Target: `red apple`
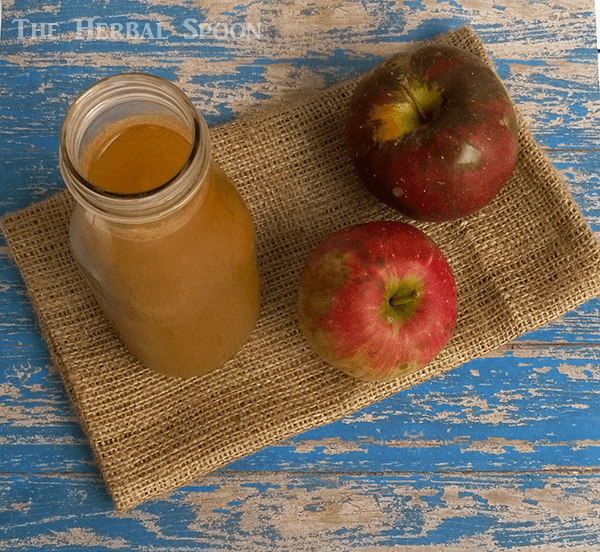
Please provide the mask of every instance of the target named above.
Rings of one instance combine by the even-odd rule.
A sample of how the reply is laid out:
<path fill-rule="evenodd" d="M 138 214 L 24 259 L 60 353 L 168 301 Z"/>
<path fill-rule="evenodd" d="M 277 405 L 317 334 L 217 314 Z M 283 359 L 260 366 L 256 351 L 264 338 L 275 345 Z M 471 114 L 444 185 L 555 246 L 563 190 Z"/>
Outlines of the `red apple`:
<path fill-rule="evenodd" d="M 392 221 L 380 221 L 345 228 L 331 234 L 315 248 L 301 273 L 299 284 L 298 313 L 301 329 L 309 345 L 330 364 L 357 378 L 368 380 L 388 380 L 411 373 L 423 367 L 438 355 L 449 339 L 456 325 L 457 307 L 456 287 L 451 269 L 440 248 L 421 231 L 409 224 Z"/>
<path fill-rule="evenodd" d="M 435 221 L 454 220 L 479 210 L 489 203 L 506 184 L 516 164 L 518 149 L 518 126 L 512 102 L 496 73 L 478 57 L 458 47 L 439 45 L 427 45 L 396 56 L 376 67 L 361 80 L 351 99 L 346 127 L 346 135 L 356 168 L 364 184 L 377 198 L 416 220 Z"/>

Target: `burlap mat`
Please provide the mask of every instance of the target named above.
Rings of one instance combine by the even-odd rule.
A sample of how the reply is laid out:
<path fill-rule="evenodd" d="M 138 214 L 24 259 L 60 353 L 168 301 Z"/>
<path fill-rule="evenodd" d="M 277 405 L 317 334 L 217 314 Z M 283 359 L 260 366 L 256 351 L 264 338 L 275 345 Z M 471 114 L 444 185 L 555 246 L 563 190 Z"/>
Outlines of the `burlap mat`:
<path fill-rule="evenodd" d="M 264 305 L 259 323 L 247 346 L 225 367 L 204 377 L 187 380 L 170 379 L 150 373 L 131 357 L 110 330 L 75 266 L 68 245 L 68 221 L 72 203 L 65 191 L 3 219 L 1 225 L 26 284 L 51 353 L 93 449 L 101 471 L 118 510 L 123 511 L 160 494 L 170 491 L 234 460 L 303 431 L 327 423 L 488 352 L 600 294 L 600 247 L 560 178 L 521 121 L 521 155 L 514 177 L 492 204 L 478 214 L 453 223 L 419 225 L 443 248 L 456 275 L 459 300 L 459 321 L 453 338 L 435 361 L 419 373 L 388 384 L 360 383 L 325 365 L 308 349 L 299 331 L 295 309 L 298 274 L 314 246 L 329 233 L 344 226 L 379 219 L 401 219 L 398 214 L 373 199 L 358 182 L 346 151 L 342 130 L 347 102 L 357 82 L 351 81 L 332 88 L 295 107 L 258 113 L 212 129 L 216 159 L 238 184 L 254 216 L 258 238 Z M 470 29 L 464 28 L 437 38 L 469 49 L 490 62 L 480 41 Z"/>

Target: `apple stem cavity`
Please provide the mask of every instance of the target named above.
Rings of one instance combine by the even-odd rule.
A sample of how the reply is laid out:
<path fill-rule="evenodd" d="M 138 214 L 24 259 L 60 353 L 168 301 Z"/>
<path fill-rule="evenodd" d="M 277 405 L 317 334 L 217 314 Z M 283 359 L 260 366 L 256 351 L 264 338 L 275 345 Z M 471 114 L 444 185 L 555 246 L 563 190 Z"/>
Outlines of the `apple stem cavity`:
<path fill-rule="evenodd" d="M 422 290 L 423 284 L 420 278 L 412 276 L 407 276 L 401 281 L 391 286 L 388 290 L 386 297 L 387 301 L 384 303 L 383 312 L 384 317 L 389 320 L 396 320 L 403 323 L 409 320 L 419 307 L 422 299 Z"/>
<path fill-rule="evenodd" d="M 405 76 L 398 80 L 398 89 L 401 93 L 396 93 L 395 98 L 375 108 L 372 113 L 373 120 L 378 122 L 374 130 L 373 137 L 375 141 L 381 144 L 390 141 L 397 141 L 414 132 L 416 128 L 426 126 L 438 116 L 442 103 L 442 96 L 437 87 L 426 83 L 412 82 Z"/>

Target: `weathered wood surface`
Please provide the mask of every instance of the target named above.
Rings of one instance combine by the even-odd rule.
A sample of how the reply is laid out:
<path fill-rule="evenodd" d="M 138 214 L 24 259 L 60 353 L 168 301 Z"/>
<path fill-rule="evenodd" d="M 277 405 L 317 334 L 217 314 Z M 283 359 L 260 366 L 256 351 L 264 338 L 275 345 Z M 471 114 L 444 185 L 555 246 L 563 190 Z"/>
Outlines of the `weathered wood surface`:
<path fill-rule="evenodd" d="M 20 277 L 3 242 L 0 253 L 0 550 L 383 550 L 589 551 L 600 550 L 600 300 L 595 300 L 490 355 L 327 426 L 302 434 L 237 462 L 183 489 L 117 516 L 96 469 L 91 452 L 44 346 Z M 488 46 L 497 68 L 538 140 L 564 176 L 591 227 L 600 235 L 600 120 L 593 0 L 477 0 L 365 3 L 351 0 L 267 2 L 121 0 L 98 2 L 9 0 L 3 2 L 4 20 L 0 50 L 0 215 L 42 199 L 63 186 L 57 168 L 58 133 L 64 112 L 76 94 L 100 77 L 126 70 L 149 71 L 166 77 L 182 86 L 213 125 L 263 105 L 300 98 L 347 77 L 358 75 L 406 42 L 470 24 Z M 77 35 L 77 18 L 105 24 L 136 22 L 140 31 L 149 23 L 145 38 Z M 214 32 L 191 40 L 186 18 L 212 26 Z M 226 26 L 239 35 L 246 28 L 246 38 L 223 37 Z M 27 19 L 20 39 L 17 19 Z M 40 36 L 53 22 L 54 36 Z M 158 37 L 158 23 L 166 39 Z"/>

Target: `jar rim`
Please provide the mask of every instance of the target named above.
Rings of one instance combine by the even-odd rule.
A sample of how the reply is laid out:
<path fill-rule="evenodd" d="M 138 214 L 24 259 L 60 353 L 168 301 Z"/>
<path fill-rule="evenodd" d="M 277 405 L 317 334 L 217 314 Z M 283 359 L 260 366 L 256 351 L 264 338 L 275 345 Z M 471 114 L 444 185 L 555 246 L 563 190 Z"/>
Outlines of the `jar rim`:
<path fill-rule="evenodd" d="M 138 222 L 156 220 L 182 207 L 194 194 L 208 172 L 211 150 L 210 134 L 206 122 L 185 93 L 177 86 L 164 78 L 146 73 L 127 72 L 106 77 L 91 85 L 75 98 L 65 115 L 60 134 L 59 157 L 61 172 L 67 187 L 76 200 L 106 218 L 126 222 Z M 171 110 L 186 122 L 191 136 L 190 150 L 176 173 L 165 182 L 145 191 L 120 193 L 100 187 L 87 178 L 82 172 L 78 163 L 74 159 L 85 128 L 102 114 L 110 109 L 121 107 L 135 100 L 158 105 Z"/>

